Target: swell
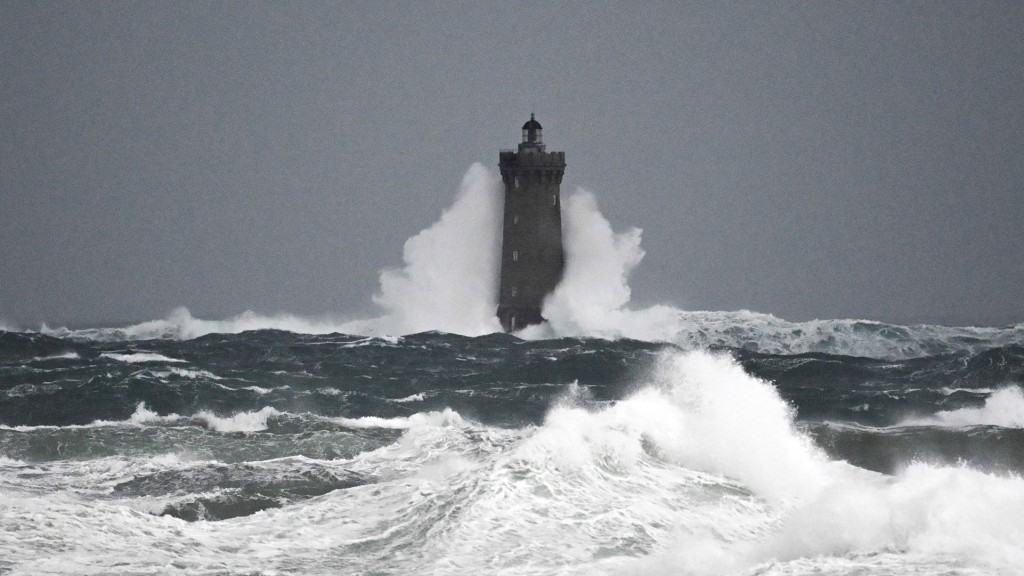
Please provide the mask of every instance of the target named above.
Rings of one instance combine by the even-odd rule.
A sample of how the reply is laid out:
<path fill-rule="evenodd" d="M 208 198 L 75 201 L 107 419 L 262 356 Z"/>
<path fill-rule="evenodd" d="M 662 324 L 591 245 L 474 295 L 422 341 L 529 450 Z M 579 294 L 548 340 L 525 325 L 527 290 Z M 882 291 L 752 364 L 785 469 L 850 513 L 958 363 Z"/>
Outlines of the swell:
<path fill-rule="evenodd" d="M 374 437 L 355 438 L 356 429 L 370 430 L 383 421 L 400 431 L 399 422 L 418 414 L 451 411 L 486 425 L 518 428 L 542 423 L 552 407 L 569 395 L 594 409 L 625 399 L 655 366 L 658 355 L 673 345 L 626 340 L 562 339 L 528 342 L 502 333 L 473 338 L 433 332 L 388 339 L 337 335 L 308 335 L 268 330 L 231 335 L 217 333 L 190 340 L 105 342 L 16 333 L 0 334 L 0 433 L 11 457 L 32 461 L 65 458 L 84 458 L 162 449 L 181 441 L 222 460 L 240 452 L 212 450 L 222 436 L 260 434 L 269 458 L 286 455 L 288 441 L 295 441 L 299 455 L 328 459 L 395 437 L 378 429 Z M 929 357 L 887 360 L 819 353 L 784 355 L 725 348 L 750 374 L 771 382 L 818 443 L 834 457 L 889 474 L 910 461 L 969 462 L 991 470 L 1024 470 L 1017 429 L 1024 428 L 1024 397 L 1014 395 L 1024 380 L 1024 347 L 1016 344 L 973 352 L 966 350 Z M 335 438 L 337 449 L 320 440 Z M 146 441 L 133 448 L 133 438 Z"/>
<path fill-rule="evenodd" d="M 795 355 L 772 355 L 740 350 L 733 351 L 738 360 L 753 374 L 776 383 L 784 395 L 795 404 L 801 419 L 847 421 L 876 426 L 894 425 L 911 416 L 929 414 L 939 411 L 982 406 L 994 389 L 1024 383 L 1024 346 L 1015 344 L 976 352 L 964 351 L 923 358 L 884 360 L 814 353 Z"/>
<path fill-rule="evenodd" d="M 805 427 L 811 437 L 833 457 L 863 468 L 894 475 L 916 461 L 938 466 L 968 466 L 975 469 L 998 474 L 1020 474 L 1024 469 L 1024 429 L 1009 429 L 1005 427 L 982 425 L 959 428 L 945 428 L 934 426 L 903 426 L 880 428 L 854 426 L 831 423 L 810 423 Z"/>
<path fill-rule="evenodd" d="M 629 341 L 614 342 L 573 339 L 529 343 L 501 333 L 477 338 L 428 333 L 396 339 L 370 339 L 341 335 L 315 336 L 273 331 L 262 331 L 232 335 L 211 335 L 187 341 L 161 340 L 109 343 L 60 339 L 37 335 L 6 334 L 17 345 L 6 347 L 0 370 L 0 424 L 9 426 L 84 425 L 97 421 L 129 420 L 140 402 L 157 414 L 195 414 L 204 410 L 220 416 L 270 407 L 281 412 L 317 414 L 332 417 L 400 417 L 427 410 L 454 409 L 486 422 L 513 426 L 539 422 L 553 400 L 573 382 L 589 388 L 597 401 L 617 398 L 661 345 Z M 77 359 L 36 361 L 32 359 L 71 351 Z"/>
<path fill-rule="evenodd" d="M 191 458 L 231 463 L 278 458 L 295 455 L 318 459 L 349 458 L 363 451 L 375 449 L 394 441 L 401 434 L 401 429 L 357 427 L 311 415 L 280 413 L 265 416 L 262 426 L 253 426 L 253 412 L 243 412 L 221 418 L 202 413 L 193 416 L 157 415 L 140 406 L 135 417 L 122 421 L 100 421 L 85 425 L 0 427 L 0 443 L 4 448 L 4 456 L 24 462 L 82 461 L 119 456 L 136 457 L 175 452 L 185 447 Z"/>
<path fill-rule="evenodd" d="M 331 416 L 392 418 L 448 407 L 487 423 L 514 426 L 539 423 L 552 403 L 573 383 L 585 390 L 596 403 L 619 400 L 651 365 L 653 356 L 672 345 L 627 340 L 563 339 L 527 342 L 502 333 L 473 338 L 431 332 L 388 340 L 338 335 L 306 335 L 276 331 L 258 331 L 232 335 L 210 335 L 187 341 L 98 342 L 70 340 L 35 334 L 0 333 L 0 426 L 64 426 L 130 419 L 140 402 L 157 414 L 194 414 L 204 411 L 221 416 L 271 407 L 277 411 Z M 782 355 L 726 348 L 751 374 L 773 382 L 803 420 L 847 421 L 872 426 L 890 426 L 910 417 L 981 406 L 996 389 L 1024 383 L 1024 347 L 1017 344 L 971 352 L 966 350 L 921 358 L 886 360 L 818 353 Z"/>
<path fill-rule="evenodd" d="M 434 356 L 439 389 L 450 364 L 473 364 L 482 358 L 500 367 L 509 353 L 525 364 L 604 355 L 603 368 L 632 362 L 633 376 L 606 400 L 595 399 L 592 386 L 562 383 L 562 392 L 548 397 L 542 421 L 515 427 L 492 426 L 450 410 L 382 419 L 363 411 L 335 417 L 270 407 L 219 415 L 203 410 L 169 414 L 138 405 L 129 419 L 76 427 L 30 427 L 5 431 L 30 443 L 49 434 L 125 434 L 113 456 L 32 463 L 17 454 L 2 462 L 6 505 L 0 526 L 14 543 L 8 561 L 28 572 L 38 556 L 67 563 L 72 555 L 113 573 L 146 572 L 173 560 L 201 571 L 255 572 L 254 554 L 261 570 L 330 573 L 342 566 L 355 573 L 469 572 L 588 573 L 743 573 L 790 568 L 820 573 L 837 557 L 856 570 L 865 562 L 898 557 L 923 562 L 922 573 L 938 573 L 951 564 L 968 570 L 1020 566 L 1019 539 L 1024 502 L 1021 478 L 958 467 L 913 462 L 885 477 L 834 460 L 804 434 L 783 388 L 749 374 L 730 354 L 608 347 L 606 342 L 502 343 L 503 350 L 468 359 L 467 348 L 495 345 L 430 334 L 397 342 L 362 344 L 319 342 L 352 363 L 341 351 L 395 346 Z M 336 457 L 270 456 L 274 438 L 341 446 L 353 436 L 370 441 Z M 183 361 L 164 364 L 226 377 L 216 364 L 198 365 L 188 351 L 152 348 L 144 351 Z M 185 435 L 126 454 L 149 434 Z M 235 455 L 187 453 L 207 440 L 217 450 L 234 445 Z M 308 344 L 290 349 L 289 363 L 304 357 Z M 143 555 L 123 555 L 124 546 L 157 551 Z M 398 406 L 417 405 L 417 401 L 395 394 Z M 242 517 L 244 521 L 211 524 L 204 521 Z M 95 354 L 99 362 L 133 363 Z M 302 363 L 302 371 L 317 375 L 321 369 Z M 568 376 L 578 375 L 582 367 L 568 363 Z M 373 361 L 394 358 L 382 351 Z"/>
<path fill-rule="evenodd" d="M 226 464 L 218 462 L 194 464 L 181 468 L 136 475 L 113 486 L 112 495 L 116 497 L 173 497 L 158 513 L 189 521 L 210 520 L 222 520 L 248 515 L 271 508 L 278 508 L 338 490 L 342 490 L 371 483 L 373 478 L 329 464 L 303 458 L 288 458 L 282 460 Z"/>
<path fill-rule="evenodd" d="M 573 325 L 529 331 L 520 335 L 535 339 L 554 339 L 565 337 L 620 339 L 625 337 L 647 341 L 671 343 L 685 349 L 725 347 L 778 355 L 817 353 L 889 359 L 919 358 L 962 352 L 977 353 L 987 349 L 1024 344 L 1024 323 L 1002 327 L 952 327 L 937 325 L 899 325 L 863 320 L 844 319 L 791 322 L 766 314 L 748 311 L 689 311 L 663 306 L 637 312 L 621 309 L 613 319 L 634 327 L 627 335 L 619 329 L 586 329 Z M 155 340 L 191 340 L 209 336 L 242 334 L 247 332 L 282 331 L 311 336 L 359 332 L 360 323 L 343 324 L 326 320 L 306 319 L 290 315 L 264 316 L 251 312 L 223 320 L 195 319 L 186 308 L 179 308 L 165 318 L 124 327 L 77 329 L 43 327 L 39 332 L 0 332 L 0 349 L 21 346 L 14 334 L 31 335 L 40 347 L 49 345 L 55 349 L 66 348 L 61 342 L 137 342 Z M 473 329 L 473 335 L 487 330 Z M 408 334 L 400 330 L 394 334 Z"/>

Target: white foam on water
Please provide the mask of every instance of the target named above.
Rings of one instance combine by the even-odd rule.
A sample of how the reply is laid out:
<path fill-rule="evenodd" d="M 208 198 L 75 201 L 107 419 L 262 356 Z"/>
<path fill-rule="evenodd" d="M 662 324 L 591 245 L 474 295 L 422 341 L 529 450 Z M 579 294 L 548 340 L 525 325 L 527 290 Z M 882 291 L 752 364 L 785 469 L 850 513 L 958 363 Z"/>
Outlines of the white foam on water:
<path fill-rule="evenodd" d="M 971 394 L 990 394 L 996 390 L 992 388 L 959 388 L 943 387 L 938 390 L 943 394 L 947 396 L 960 392 L 970 393 Z"/>
<path fill-rule="evenodd" d="M 270 407 L 265 407 L 257 411 L 245 411 L 226 416 L 220 416 L 210 411 L 204 410 L 190 416 L 185 416 L 174 413 L 162 415 L 148 408 L 144 402 L 139 402 L 134 412 L 128 419 L 119 421 L 105 420 L 98 420 L 82 425 L 0 426 L 0 430 L 11 430 L 23 432 L 52 429 L 81 429 L 120 426 L 143 426 L 155 424 L 186 424 L 190 421 L 200 421 L 210 429 L 219 432 L 252 432 L 266 430 L 269 417 L 287 414 Z"/>
<path fill-rule="evenodd" d="M 247 331 L 269 329 L 308 334 L 326 334 L 342 332 L 342 323 L 330 318 L 312 319 L 286 313 L 267 315 L 249 311 L 221 320 L 206 320 L 193 317 L 186 307 L 177 307 L 164 319 L 149 321 L 121 328 L 104 328 L 73 330 L 66 328 L 50 328 L 44 324 L 40 329 L 41 333 L 57 337 L 93 339 L 103 341 L 166 339 L 188 340 L 211 334 L 236 334 Z"/>
<path fill-rule="evenodd" d="M 390 336 L 385 335 L 381 336 L 369 337 L 340 345 L 339 348 L 354 348 L 368 346 L 379 346 L 382 342 L 393 345 L 398 344 L 401 340 L 401 336 Z"/>
<path fill-rule="evenodd" d="M 770 384 L 749 375 L 730 357 L 702 352 L 666 353 L 644 387 L 623 400 L 591 410 L 575 404 L 572 395 L 551 410 L 541 427 L 491 433 L 494 444 L 483 453 L 452 450 L 459 428 L 442 435 L 436 421 L 406 433 L 406 441 L 373 454 L 425 459 L 438 452 L 459 457 L 454 461 L 436 460 L 443 479 L 413 486 L 412 502 L 457 502 L 459 516 L 425 522 L 455 522 L 426 542 L 419 568 L 435 573 L 612 574 L 741 574 L 842 573 L 843 567 L 898 575 L 900 566 L 941 573 L 952 565 L 967 573 L 1007 573 L 1024 564 L 1024 552 L 1018 544 L 1024 532 L 1024 479 L 961 468 L 914 464 L 890 477 L 831 460 L 794 426 L 793 413 Z M 470 423 L 464 433 L 473 436 L 488 433 Z M 435 469 L 425 465 L 422 477 L 428 479 Z"/>
<path fill-rule="evenodd" d="M 427 413 L 394 444 L 358 457 L 359 464 L 388 477 L 381 469 L 404 473 L 403 479 L 374 486 L 373 504 L 351 502 L 363 512 L 361 519 L 377 518 L 367 526 L 351 522 L 344 528 L 347 542 L 366 544 L 384 529 L 395 547 L 410 551 L 416 562 L 392 567 L 393 573 L 600 574 L 656 551 L 680 528 L 739 541 L 767 535 L 776 520 L 766 502 L 789 506 L 824 488 L 833 465 L 793 428 L 790 411 L 767 383 L 748 376 L 728 357 L 696 353 L 667 356 L 646 387 L 628 398 L 595 410 L 574 403 L 585 393 L 569 394 L 563 403 L 552 409 L 541 426 L 507 430 L 485 427 L 459 418 L 455 427 L 440 413 Z M 430 527 L 426 540 L 410 527 L 404 541 L 399 528 L 407 524 Z M 764 493 L 754 495 L 740 482 L 741 477 Z M 406 424 L 399 418 L 388 424 Z"/>
<path fill-rule="evenodd" d="M 181 419 L 180 415 L 174 414 L 163 416 L 147 408 L 144 402 L 138 402 L 136 409 L 131 416 L 126 422 L 96 420 L 90 426 L 107 426 L 128 423 L 135 425 L 141 425 L 153 423 L 166 423 L 175 422 Z"/>
<path fill-rule="evenodd" d="M 391 399 L 390 402 L 403 403 L 416 402 L 420 402 L 424 400 L 424 393 L 418 393 L 409 396 L 397 399 Z"/>
<path fill-rule="evenodd" d="M 173 565 L 180 571 L 274 574 L 299 566 L 308 574 L 335 574 L 340 566 L 351 572 L 458 574 L 792 574 L 897 573 L 907 565 L 922 573 L 1011 573 L 1024 563 L 1019 543 L 1024 535 L 1024 481 L 1017 477 L 992 475 L 964 468 L 912 464 L 895 476 L 883 476 L 830 460 L 794 427 L 793 412 L 769 384 L 747 374 L 729 356 L 697 352 L 666 352 L 636 392 L 617 402 L 585 409 L 579 392 L 552 408 L 542 425 L 517 429 L 486 427 L 449 410 L 388 419 L 332 419 L 345 425 L 405 429 L 399 441 L 335 465 L 377 478 L 373 483 L 334 492 L 287 506 L 222 522 L 188 522 L 152 514 L 150 499 L 110 501 L 69 492 L 14 491 L 6 495 L 0 521 L 0 551 L 16 573 L 148 573 Z M 211 426 L 227 431 L 263 429 L 273 410 L 266 408 L 229 417 L 203 416 Z M 110 463 L 98 475 L 107 483 L 135 473 Z M 140 405 L 132 419 L 143 423 L 183 417 L 158 415 Z M 94 464 L 69 462 L 60 465 L 94 469 Z"/>
<path fill-rule="evenodd" d="M 61 387 L 55 382 L 48 382 L 41 384 L 32 384 L 26 383 L 13 386 L 4 390 L 2 396 L 9 398 L 16 398 L 39 394 L 55 394 L 61 391 Z M 67 381 L 74 382 L 72 379 Z"/>
<path fill-rule="evenodd" d="M 13 459 L 3 455 L 0 455 L 0 466 L 5 466 L 20 467 L 26 463 L 21 460 L 17 459 Z"/>
<path fill-rule="evenodd" d="M 725 574 L 775 562 L 892 553 L 939 559 L 952 557 L 961 565 L 1003 570 L 1024 565 L 1024 549 L 1018 545 L 1024 533 L 1024 478 L 989 474 L 964 467 L 946 467 L 915 463 L 893 477 L 865 471 L 839 462 L 830 462 L 793 426 L 793 416 L 772 387 L 746 374 L 731 360 L 702 353 L 672 354 L 659 372 L 672 383 L 670 387 L 648 388 L 604 412 L 618 415 L 649 395 L 653 397 L 627 426 L 650 426 L 643 432 L 665 456 L 689 467 L 730 477 L 770 504 L 771 530 L 752 538 L 731 539 L 682 527 L 663 551 L 640 561 L 629 569 L 652 574 Z"/>
<path fill-rule="evenodd" d="M 273 390 L 266 388 L 253 385 L 251 386 L 242 387 L 241 389 L 248 390 L 255 392 L 259 394 L 264 395 L 273 392 Z M 286 385 L 277 388 L 284 389 L 290 388 Z M 227 386 L 223 388 L 228 388 Z"/>
<path fill-rule="evenodd" d="M 223 380 L 223 378 L 205 370 L 197 369 L 182 369 L 172 367 L 170 370 L 153 372 L 153 375 L 159 378 L 167 378 L 173 375 L 182 378 L 193 380 L 201 379 L 206 380 Z"/>
<path fill-rule="evenodd" d="M 172 358 L 157 353 L 145 352 L 135 352 L 126 354 L 106 352 L 99 356 L 126 363 L 145 363 L 154 362 L 177 363 L 182 363 L 187 362 L 184 360 Z"/>
<path fill-rule="evenodd" d="M 0 429 L 27 432 L 39 430 L 74 429 L 81 429 L 120 426 L 141 426 L 156 423 L 174 423 L 183 418 L 176 414 L 162 416 L 146 408 L 144 402 L 139 402 L 134 412 L 128 419 L 122 421 L 96 420 L 88 424 L 52 425 L 27 426 L 29 425 L 9 426 L 0 425 Z"/>
<path fill-rule="evenodd" d="M 80 359 L 80 355 L 75 352 L 66 352 L 59 354 L 54 355 L 39 357 L 33 357 L 31 361 L 37 361 L 66 360 L 73 360 Z"/>
<path fill-rule="evenodd" d="M 398 417 L 388 418 L 369 416 L 353 418 L 335 417 L 327 419 L 335 423 L 352 428 L 367 428 L 406 429 L 421 426 L 450 427 L 462 427 L 467 425 L 465 420 L 456 412 L 446 407 L 443 411 L 437 411 L 417 413 L 407 417 Z"/>
<path fill-rule="evenodd" d="M 1024 566 L 1024 549 L 1019 544 L 1024 532 L 1024 480 L 1017 476 L 998 476 L 962 467 L 939 467 L 919 463 L 910 466 L 895 477 L 843 477 L 803 506 L 785 513 L 780 531 L 759 550 L 759 556 L 782 560 L 823 555 L 866 554 L 891 551 L 935 557 L 954 556 L 967 564 L 1006 570 Z"/>
<path fill-rule="evenodd" d="M 194 370 L 174 368 L 173 367 L 169 370 L 171 374 L 184 378 L 191 379 L 223 380 L 223 378 L 205 370 Z"/>
<path fill-rule="evenodd" d="M 900 423 L 901 426 L 925 426 L 964 427 L 984 425 L 997 426 L 1008 428 L 1024 428 L 1024 392 L 1020 386 L 1009 386 L 992 392 L 982 407 L 974 408 L 963 408 L 946 411 L 940 411 L 931 416 L 910 418 Z M 969 392 L 976 393 L 980 390 L 970 389 Z"/>
<path fill-rule="evenodd" d="M 269 417 L 282 415 L 283 413 L 271 407 L 264 407 L 257 411 L 245 411 L 236 413 L 229 416 L 220 416 L 210 411 L 204 410 L 199 412 L 192 416 L 183 416 L 176 414 L 160 415 L 146 408 L 145 403 L 139 403 L 129 422 L 138 425 L 157 423 L 173 423 L 185 420 L 197 420 L 205 423 L 208 428 L 220 432 L 255 432 L 267 429 Z M 117 424 L 105 422 L 106 425 Z"/>
<path fill-rule="evenodd" d="M 648 386 L 631 396 L 597 412 L 571 406 L 557 406 L 548 416 L 537 441 L 551 434 L 544 449 L 545 454 L 554 453 L 566 463 L 588 462 L 595 457 L 594 449 L 619 461 L 634 461 L 644 453 L 642 443 L 648 442 L 657 449 L 658 456 L 690 469 L 730 478 L 775 501 L 787 501 L 812 494 L 824 485 L 828 461 L 809 439 L 795 430 L 792 410 L 777 394 L 770 384 L 746 374 L 731 357 L 700 352 L 663 356 Z"/>
<path fill-rule="evenodd" d="M 204 421 L 210 429 L 220 432 L 254 432 L 266 430 L 268 426 L 268 418 L 283 414 L 272 407 L 265 407 L 257 411 L 248 411 L 237 413 L 224 417 L 219 416 L 209 411 L 200 411 L 192 418 Z"/>

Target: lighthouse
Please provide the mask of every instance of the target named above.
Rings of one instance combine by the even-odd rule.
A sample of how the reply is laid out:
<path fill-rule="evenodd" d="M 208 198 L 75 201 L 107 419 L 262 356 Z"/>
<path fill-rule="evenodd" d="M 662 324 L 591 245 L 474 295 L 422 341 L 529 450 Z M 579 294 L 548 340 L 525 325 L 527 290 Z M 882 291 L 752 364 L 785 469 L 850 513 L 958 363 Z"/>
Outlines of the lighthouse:
<path fill-rule="evenodd" d="M 522 127 L 522 139 L 517 150 L 502 150 L 499 154 L 499 168 L 504 187 L 504 208 L 499 301 L 497 315 L 504 330 L 510 332 L 545 321 L 541 314 L 544 298 L 552 292 L 561 279 L 564 266 L 564 256 L 562 243 L 560 185 L 566 164 L 564 152 L 547 152 L 543 142 L 541 125 L 532 115 Z"/>

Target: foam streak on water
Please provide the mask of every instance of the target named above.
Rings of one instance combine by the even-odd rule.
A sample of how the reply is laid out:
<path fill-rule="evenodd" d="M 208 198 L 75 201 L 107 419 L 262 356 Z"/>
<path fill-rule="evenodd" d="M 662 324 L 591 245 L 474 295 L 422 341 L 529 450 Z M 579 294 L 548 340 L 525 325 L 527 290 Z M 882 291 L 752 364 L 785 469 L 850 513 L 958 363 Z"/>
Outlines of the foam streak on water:
<path fill-rule="evenodd" d="M 344 442 L 343 430 L 400 430 L 398 438 L 382 438 L 377 447 L 332 459 L 289 458 L 248 461 L 162 453 L 146 457 L 59 460 L 43 465 L 7 457 L 0 461 L 4 497 L 0 519 L 0 561 L 15 574 L 142 573 L 168 565 L 187 572 L 337 574 L 341 573 L 678 574 L 800 573 L 811 566 L 823 574 L 869 573 L 896 574 L 908 563 L 940 569 L 957 566 L 983 573 L 1007 573 L 1024 562 L 1018 543 L 1024 528 L 1024 480 L 960 467 L 914 464 L 893 476 L 872 473 L 832 459 L 798 429 L 793 410 L 770 383 L 748 375 L 729 355 L 667 351 L 659 355 L 638 388 L 612 404 L 594 404 L 578 386 L 566 389 L 540 424 L 516 428 L 490 427 L 450 411 L 389 418 L 308 419 L 305 434 L 330 423 L 339 426 L 327 442 Z M 250 434 L 246 442 L 260 443 L 272 419 L 288 417 L 272 408 L 227 417 L 159 415 L 139 405 L 129 424 L 151 430 L 206 427 L 204 434 L 230 441 L 234 434 Z M 265 499 L 240 500 L 255 489 Z"/>

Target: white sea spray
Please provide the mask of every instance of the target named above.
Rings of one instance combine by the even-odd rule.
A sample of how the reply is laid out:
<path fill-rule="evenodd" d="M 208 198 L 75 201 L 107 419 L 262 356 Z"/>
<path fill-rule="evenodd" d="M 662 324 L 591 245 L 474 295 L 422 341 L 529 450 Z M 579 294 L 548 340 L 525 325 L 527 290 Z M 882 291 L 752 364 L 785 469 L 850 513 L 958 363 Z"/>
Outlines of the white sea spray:
<path fill-rule="evenodd" d="M 466 173 L 454 202 L 434 224 L 409 239 L 403 249 L 404 268 L 383 270 L 380 276 L 380 290 L 372 300 L 386 311 L 384 315 L 374 319 L 349 323 L 343 326 L 345 332 L 375 335 L 404 334 L 433 330 L 474 336 L 499 331 L 500 326 L 495 316 L 497 301 L 498 254 L 500 247 L 500 200 L 497 177 L 480 164 L 474 164 Z"/>
<path fill-rule="evenodd" d="M 792 322 L 759 312 L 683 310 L 669 303 L 642 308 L 632 307 L 629 280 L 644 256 L 639 228 L 616 231 L 599 209 L 594 193 L 580 188 L 565 196 L 563 215 L 566 266 L 563 280 L 546 302 L 543 313 L 550 322 L 520 331 L 517 335 L 529 339 L 574 336 L 669 342 L 691 350 L 719 346 L 750 349 L 773 354 L 824 353 L 894 359 L 919 357 L 962 350 L 976 351 L 1024 342 L 1024 323 L 1003 327 L 951 327 L 928 325 L 900 326 L 869 320 L 847 319 Z M 308 334 L 348 333 L 387 338 L 430 330 L 474 336 L 501 330 L 495 317 L 501 231 L 501 198 L 498 178 L 481 164 L 473 164 L 466 173 L 453 202 L 432 225 L 410 238 L 403 248 L 403 267 L 381 271 L 379 292 L 372 299 L 384 311 L 379 317 L 345 322 L 334 317 L 310 318 L 284 313 L 268 315 L 250 311 L 222 320 L 195 319 L 185 307 L 177 308 L 165 318 L 120 328 L 74 330 L 44 327 L 40 331 L 53 336 L 102 340 L 190 339 L 213 333 L 237 333 L 249 330 L 272 329 Z M 685 294 L 686 278 L 680 278 L 680 290 Z M 373 339 L 351 345 L 374 345 Z"/>
<path fill-rule="evenodd" d="M 978 426 L 982 425 L 1009 428 L 1024 428 L 1024 392 L 1020 386 L 1008 386 L 994 391 L 988 390 L 991 394 L 986 399 L 984 405 L 980 407 L 970 407 L 939 411 L 929 416 L 909 418 L 900 423 L 904 426 L 928 426 L 957 427 Z"/>

